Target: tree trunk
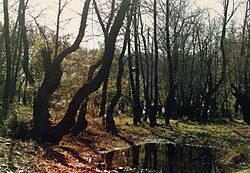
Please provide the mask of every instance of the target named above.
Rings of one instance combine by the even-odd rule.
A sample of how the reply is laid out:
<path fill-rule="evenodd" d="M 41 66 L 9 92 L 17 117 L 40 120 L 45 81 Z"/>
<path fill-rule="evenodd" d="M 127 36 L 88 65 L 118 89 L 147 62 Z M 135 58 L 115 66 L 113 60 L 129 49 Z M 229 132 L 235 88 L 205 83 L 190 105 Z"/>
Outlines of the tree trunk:
<path fill-rule="evenodd" d="M 135 118 L 136 118 L 135 123 L 136 124 L 141 121 L 141 117 L 142 111 L 140 104 L 140 73 L 139 60 L 138 37 L 138 30 L 137 13 L 138 9 L 137 6 L 139 6 L 138 1 L 136 0 L 134 2 L 134 20 L 133 18 L 134 24 L 134 37 L 135 59 L 135 87 L 134 106 L 136 113 L 137 114 Z"/>
<path fill-rule="evenodd" d="M 10 97 L 11 79 L 11 60 L 12 62 L 11 53 L 10 42 L 9 25 L 9 21 L 8 4 L 8 0 L 4 0 L 3 2 L 4 18 L 4 26 L 3 30 L 4 34 L 5 51 L 6 63 L 6 76 L 4 88 L 2 102 L 2 115 L 0 115 L 0 125 L 6 116 L 8 114 Z"/>
<path fill-rule="evenodd" d="M 170 30 L 169 21 L 170 17 L 169 6 L 169 0 L 167 0 L 167 4 L 166 6 L 167 10 L 166 19 L 166 29 L 167 39 L 166 39 L 168 63 L 168 71 L 169 77 L 168 75 L 169 83 L 169 91 L 168 96 L 166 99 L 165 123 L 167 125 L 169 125 L 170 124 L 169 119 L 173 116 L 175 104 L 175 93 L 174 78 L 174 74 L 173 61 L 171 52 L 170 37 Z"/>
<path fill-rule="evenodd" d="M 69 133 L 71 128 L 75 125 L 75 119 L 77 112 L 82 104 L 84 100 L 86 100 L 90 94 L 96 91 L 100 86 L 103 82 L 103 79 L 107 77 L 109 74 L 114 54 L 116 38 L 123 23 L 123 20 L 130 5 L 130 2 L 126 0 L 122 1 L 121 6 L 117 14 L 117 16 L 114 22 L 107 40 L 109 44 L 105 44 L 105 49 L 102 60 L 102 65 L 99 70 L 96 76 L 90 81 L 84 84 L 76 93 L 72 99 L 70 103 L 66 113 L 62 120 L 56 125 L 52 126 L 49 120 L 49 116 L 48 105 L 50 96 L 54 93 L 60 83 L 62 72 L 60 68 L 60 64 L 67 55 L 72 52 L 78 49 L 81 41 L 84 35 L 85 30 L 86 26 L 86 22 L 90 1 L 91 0 L 86 0 L 83 11 L 82 21 L 78 35 L 74 44 L 70 47 L 61 52 L 56 58 L 52 64 L 51 61 L 51 52 L 43 51 L 43 55 L 45 68 L 45 77 L 36 97 L 35 96 L 33 107 L 34 111 L 33 115 L 34 121 L 34 128 L 35 132 L 40 140 L 44 142 L 54 142 L 56 143 L 60 141 L 64 135 Z"/>
<path fill-rule="evenodd" d="M 81 107 L 79 111 L 79 115 L 76 123 L 72 129 L 71 128 L 71 132 L 75 135 L 79 134 L 82 131 L 86 128 L 87 128 L 87 123 L 88 123 L 86 119 L 87 108 L 89 100 L 89 97 L 88 97 L 84 99 L 81 105 Z M 93 78 L 94 73 L 98 67 L 100 67 L 102 63 L 102 57 L 98 62 L 90 66 L 88 73 L 87 80 L 87 82 L 91 81 Z"/>
<path fill-rule="evenodd" d="M 244 92 L 241 91 L 232 84 L 232 87 L 234 91 L 233 94 L 236 98 L 242 110 L 243 115 L 243 119 L 246 124 L 250 125 L 250 95 L 248 93 Z"/>
<path fill-rule="evenodd" d="M 132 100 L 133 118 L 133 124 L 137 126 L 140 120 L 141 113 L 140 108 L 140 97 L 139 90 L 140 92 L 139 85 L 139 65 L 138 52 L 137 41 L 138 37 L 137 28 L 137 14 L 136 14 L 138 2 L 139 1 L 135 0 L 133 2 L 133 10 L 132 8 L 133 14 L 133 18 L 134 30 L 135 52 L 135 66 L 134 68 L 132 62 L 131 43 L 131 39 L 129 35 L 128 40 L 128 60 L 129 74 L 130 82 L 132 93 Z M 135 72 L 135 80 L 134 77 L 133 72 Z"/>
<path fill-rule="evenodd" d="M 99 116 L 102 117 L 104 123 L 104 120 L 105 122 L 104 117 L 106 109 L 107 95 L 108 84 L 108 80 L 109 76 L 106 76 L 108 77 L 104 79 L 102 91 L 102 97 L 100 111 Z"/>
<path fill-rule="evenodd" d="M 158 82 L 158 49 L 157 31 L 157 2 L 158 1 L 154 0 L 154 44 L 155 56 L 154 73 L 154 106 L 153 104 L 151 113 L 150 122 L 150 126 L 152 126 L 152 127 L 157 125 L 156 118 L 156 116 L 158 112 L 158 103 L 159 99 Z"/>
<path fill-rule="evenodd" d="M 135 91 L 136 93 L 135 83 L 133 73 L 132 55 L 131 52 L 131 42 L 130 37 L 129 35 L 128 42 L 128 61 L 129 73 L 129 77 L 130 83 L 132 94 L 132 102 L 131 102 L 133 113 L 133 124 L 136 125 L 137 125 L 138 121 L 138 106 L 136 100 Z"/>
<path fill-rule="evenodd" d="M 115 122 L 113 116 L 113 112 L 122 94 L 122 86 L 121 84 L 124 71 L 124 64 L 123 62 L 124 56 L 128 42 L 129 32 L 131 24 L 132 16 L 132 12 L 131 10 L 129 16 L 128 14 L 127 26 L 122 50 L 120 55 L 119 58 L 118 64 L 119 66 L 116 83 L 116 91 L 115 95 L 112 99 L 108 109 L 107 112 L 106 126 L 108 131 L 114 133 L 118 132 L 117 131 L 115 124 Z"/>
<path fill-rule="evenodd" d="M 149 92 L 149 81 L 150 83 L 149 79 L 150 75 L 149 74 L 150 71 L 149 66 L 149 57 L 147 47 L 146 39 L 143 32 L 144 32 L 143 25 L 143 23 L 141 15 L 141 11 L 139 9 L 140 20 L 141 28 L 141 32 L 140 34 L 142 37 L 143 44 L 144 48 L 144 52 L 146 67 L 146 74 L 142 75 L 145 77 L 143 77 L 144 83 L 143 81 L 144 85 L 144 95 L 146 103 L 146 108 L 145 112 L 144 121 L 147 121 L 147 118 L 149 114 L 150 103 Z M 143 69 L 143 63 L 141 59 L 142 68 L 141 66 L 142 69 Z M 144 70 L 142 70 L 142 72 L 143 73 Z M 142 60 L 142 57 L 141 58 Z"/>

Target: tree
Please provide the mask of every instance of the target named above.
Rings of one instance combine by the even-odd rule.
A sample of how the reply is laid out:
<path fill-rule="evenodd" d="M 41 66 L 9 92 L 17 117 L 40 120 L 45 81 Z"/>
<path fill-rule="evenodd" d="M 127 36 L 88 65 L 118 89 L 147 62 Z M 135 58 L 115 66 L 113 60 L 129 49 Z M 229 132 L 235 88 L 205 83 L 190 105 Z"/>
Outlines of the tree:
<path fill-rule="evenodd" d="M 115 122 L 113 118 L 113 114 L 115 107 L 117 104 L 122 94 L 122 84 L 121 84 L 124 71 L 124 57 L 126 50 L 128 42 L 129 32 L 131 24 L 132 18 L 132 13 L 131 9 L 129 13 L 127 16 L 127 24 L 125 33 L 125 37 L 123 42 L 123 46 L 119 57 L 118 64 L 118 72 L 116 80 L 116 92 L 112 99 L 107 111 L 106 126 L 108 131 L 113 132 L 111 133 L 116 133 L 117 131 L 115 124 Z"/>
<path fill-rule="evenodd" d="M 9 21 L 8 2 L 8 0 L 4 0 L 3 2 L 4 16 L 4 41 L 6 62 L 6 70 L 5 83 L 4 88 L 2 101 L 3 103 L 2 114 L 0 118 L 0 125 L 2 122 L 3 118 L 7 115 L 9 107 L 10 101 L 10 97 L 11 79 L 11 55 L 10 40 Z"/>
<path fill-rule="evenodd" d="M 250 54 L 249 52 L 250 48 L 250 26 L 249 21 L 250 5 L 250 1 L 248 0 L 246 3 L 246 8 L 245 15 L 243 23 L 242 39 L 241 46 L 240 55 L 243 60 L 245 66 L 243 72 L 243 81 L 244 87 L 243 92 L 240 86 L 240 84 L 237 88 L 234 84 L 231 84 L 231 86 L 233 90 L 233 92 L 232 92 L 241 108 L 242 109 L 243 117 L 244 122 L 245 122 L 250 125 L 250 103 L 250 74 L 249 70 Z M 248 34 L 247 32 L 248 30 Z"/>
<path fill-rule="evenodd" d="M 212 79 L 211 74 L 211 72 L 209 77 L 208 75 L 207 85 L 205 89 L 204 95 L 203 97 L 204 105 L 202 110 L 201 121 L 205 122 L 207 121 L 209 117 L 208 116 L 209 108 L 212 102 L 212 97 L 219 89 L 223 83 L 224 82 L 225 82 L 226 77 L 227 57 L 225 47 L 225 41 L 226 37 L 227 25 L 234 14 L 238 7 L 233 8 L 232 12 L 229 14 L 228 15 L 229 5 L 229 0 L 224 0 L 223 3 L 223 7 L 224 12 L 222 20 L 222 27 L 220 41 L 220 47 L 222 62 L 221 76 L 217 82 L 213 82 Z M 209 66 L 208 69 L 211 69 Z"/>
<path fill-rule="evenodd" d="M 169 119 L 169 118 L 173 116 L 174 109 L 175 105 L 175 96 L 174 73 L 172 56 L 171 52 L 170 37 L 170 25 L 169 27 L 170 12 L 169 5 L 170 7 L 169 0 L 167 0 L 166 5 L 166 47 L 167 51 L 168 67 L 168 72 L 169 88 L 168 97 L 166 103 L 166 110 L 165 120 L 165 124 L 168 125 L 170 124 Z"/>
<path fill-rule="evenodd" d="M 84 101 L 89 95 L 97 90 L 103 82 L 103 81 L 109 74 L 113 58 L 115 47 L 116 39 L 120 29 L 123 23 L 123 20 L 127 12 L 130 5 L 130 2 L 126 0 L 123 0 L 117 13 L 117 15 L 108 35 L 105 42 L 105 48 L 104 53 L 102 59 L 102 63 L 100 68 L 95 77 L 86 83 L 76 92 L 71 101 L 69 105 L 66 113 L 62 120 L 58 124 L 54 126 L 50 123 L 49 119 L 50 115 L 48 109 L 49 98 L 55 91 L 59 86 L 62 74 L 61 67 L 61 63 L 65 58 L 69 54 L 77 50 L 84 35 L 85 31 L 90 0 L 86 0 L 84 5 L 82 14 L 81 19 L 81 23 L 78 35 L 75 41 L 71 46 L 59 53 L 57 57 L 53 61 L 51 58 L 52 51 L 44 49 L 41 51 L 44 62 L 45 76 L 43 82 L 38 91 L 37 95 L 34 100 L 33 108 L 34 130 L 39 139 L 45 142 L 59 142 L 65 134 L 69 133 L 73 126 L 78 126 L 83 127 L 79 132 L 85 129 L 86 125 L 82 119 L 85 116 L 79 116 L 80 120 L 77 120 L 78 123 L 75 123 L 75 119 L 77 112 L 80 108 Z M 81 113 L 86 110 L 80 110 L 80 114 Z"/>
<path fill-rule="evenodd" d="M 137 126 L 141 119 L 141 114 L 142 112 L 140 104 L 140 88 L 139 63 L 139 59 L 138 40 L 138 30 L 137 13 L 139 2 L 136 0 L 134 0 L 133 3 L 133 21 L 134 41 L 134 54 L 132 54 L 131 49 L 132 51 L 131 36 L 128 37 L 128 60 L 129 76 L 132 93 L 132 101 L 133 119 L 133 124 Z M 133 64 L 132 57 L 134 57 L 134 67 Z M 128 35 L 131 35 L 131 31 L 130 34 Z"/>
<path fill-rule="evenodd" d="M 18 6 L 18 13 L 16 21 L 12 26 L 9 16 L 9 11 L 8 0 L 3 2 L 4 12 L 4 21 L 3 38 L 5 48 L 4 50 L 5 62 L 6 66 L 5 73 L 5 83 L 3 91 L 3 99 L 2 97 L 3 104 L 2 115 L 0 119 L 0 124 L 8 113 L 9 107 L 15 100 L 17 84 L 19 79 L 19 75 L 21 74 L 21 66 L 26 78 L 32 85 L 35 82 L 29 70 L 29 42 L 27 38 L 27 35 L 25 23 L 25 13 L 27 6 L 27 2 L 20 0 Z"/>
<path fill-rule="evenodd" d="M 250 107 L 249 109 L 250 103 L 250 95 L 245 92 L 243 92 L 241 91 L 232 84 L 232 87 L 234 91 L 233 90 L 233 95 L 235 96 L 238 101 L 240 106 L 241 106 L 243 114 L 243 118 L 244 122 L 246 122 L 249 126 L 250 124 Z"/>
<path fill-rule="evenodd" d="M 111 10 L 109 18 L 108 16 L 108 21 L 106 27 L 103 21 L 95 0 L 94 1 L 94 6 L 98 19 L 99 22 L 101 26 L 103 34 L 104 34 L 105 42 L 108 35 L 111 24 L 112 21 L 114 16 L 115 10 L 115 0 L 112 0 L 111 5 Z M 103 122 L 105 121 L 104 119 L 104 115 L 106 110 L 107 94 L 108 86 L 109 74 L 105 79 L 103 83 L 102 92 L 102 96 L 100 112 L 100 117 L 103 117 Z"/>
<path fill-rule="evenodd" d="M 153 105 L 151 107 L 151 113 L 149 119 L 150 117 L 150 126 L 156 126 L 157 124 L 156 120 L 156 116 L 158 112 L 159 100 L 158 80 L 158 58 L 159 60 L 158 47 L 157 30 L 157 2 L 158 1 L 154 0 L 154 25 L 154 58 L 155 56 L 154 63 L 154 100 L 153 98 L 154 102 Z"/>
<path fill-rule="evenodd" d="M 149 52 L 146 37 L 144 33 L 144 26 L 142 16 L 142 9 L 139 5 L 139 15 L 141 31 L 140 34 L 142 38 L 143 48 L 140 48 L 140 57 L 141 71 L 143 83 L 143 87 L 145 103 L 145 109 L 144 121 L 147 121 L 147 119 L 150 113 L 149 108 L 150 110 L 150 91 L 149 93 L 150 82 L 149 77 L 150 79 L 150 71 L 149 60 L 150 62 L 149 55 L 150 57 Z M 142 49 L 144 49 L 144 53 L 143 54 Z M 143 63 L 144 62 L 146 63 Z"/>

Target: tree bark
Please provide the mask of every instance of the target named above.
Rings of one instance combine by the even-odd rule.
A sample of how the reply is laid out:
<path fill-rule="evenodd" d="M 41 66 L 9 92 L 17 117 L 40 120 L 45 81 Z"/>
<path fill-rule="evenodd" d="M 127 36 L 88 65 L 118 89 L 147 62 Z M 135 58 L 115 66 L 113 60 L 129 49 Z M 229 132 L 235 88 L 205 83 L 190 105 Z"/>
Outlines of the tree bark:
<path fill-rule="evenodd" d="M 144 48 L 144 52 L 146 67 L 146 75 L 143 68 L 142 55 L 141 58 L 141 67 L 142 71 L 141 69 L 143 75 L 144 91 L 144 96 L 146 103 L 146 108 L 145 112 L 144 121 L 147 121 L 147 118 L 149 114 L 150 103 L 149 92 L 149 69 L 150 71 L 149 66 L 149 57 L 147 47 L 146 39 L 143 32 L 144 32 L 143 25 L 143 23 L 141 15 L 141 11 L 139 9 L 140 20 L 141 28 L 141 32 L 140 34 L 142 37 L 143 44 Z"/>
<path fill-rule="evenodd" d="M 108 80 L 109 76 L 107 76 L 104 80 L 103 84 L 102 93 L 101 105 L 100 110 L 99 116 L 103 118 L 104 121 L 102 122 L 106 121 L 104 119 L 105 112 L 106 110 L 107 98 L 107 94 L 108 84 Z"/>
<path fill-rule="evenodd" d="M 169 87 L 169 91 L 168 96 L 166 99 L 165 124 L 168 125 L 170 124 L 169 118 L 173 116 L 175 104 L 175 93 L 174 78 L 174 74 L 173 61 L 171 52 L 170 37 L 170 28 L 169 23 L 170 15 L 169 4 L 169 0 L 167 0 L 166 11 L 167 12 L 166 17 L 166 33 L 167 39 L 166 37 L 166 42 L 167 48 L 166 46 L 167 51 L 168 67 L 168 73 Z"/>
<path fill-rule="evenodd" d="M 134 51 L 135 61 L 135 85 L 134 108 L 136 113 L 135 118 L 135 124 L 139 123 L 141 121 L 141 117 L 142 111 L 140 104 L 140 75 L 139 58 L 138 40 L 138 25 L 137 16 L 138 6 L 140 5 L 137 0 L 135 0 L 134 3 L 134 20 L 133 18 L 134 26 L 134 45 L 135 53 Z"/>
<path fill-rule="evenodd" d="M 106 42 L 110 44 L 105 44 L 105 50 L 102 59 L 102 64 L 98 72 L 94 78 L 90 81 L 86 82 L 76 93 L 73 97 L 70 103 L 66 113 L 62 120 L 56 125 L 52 126 L 49 120 L 48 103 L 50 97 L 57 88 L 60 83 L 62 72 L 60 68 L 60 64 L 67 55 L 72 52 L 78 49 L 85 32 L 87 16 L 90 2 L 90 0 L 86 0 L 83 11 L 81 24 L 78 36 L 72 46 L 64 50 L 57 56 L 55 60 L 51 64 L 51 52 L 45 51 L 42 52 L 44 60 L 45 70 L 45 77 L 36 97 L 35 96 L 33 107 L 34 111 L 33 115 L 34 121 L 34 129 L 40 140 L 44 142 L 48 142 L 57 143 L 62 139 L 64 135 L 69 133 L 71 128 L 75 125 L 75 117 L 83 101 L 87 99 L 89 95 L 97 90 L 103 82 L 104 78 L 109 75 L 110 69 L 112 62 L 114 54 L 116 39 L 120 29 L 123 23 L 123 20 L 130 5 L 130 1 L 124 0 L 121 2 L 121 6 L 118 12 L 115 20 L 111 28 L 110 33 Z"/>
<path fill-rule="evenodd" d="M 1 125 L 4 118 L 5 118 L 8 113 L 10 101 L 10 97 L 11 79 L 11 63 L 12 59 L 11 55 L 10 40 L 9 21 L 8 2 L 8 0 L 3 0 L 4 21 L 4 26 L 3 30 L 4 34 L 4 43 L 5 48 L 6 66 L 6 76 L 3 94 L 2 103 L 2 115 L 0 115 L 0 123 Z"/>
<path fill-rule="evenodd" d="M 131 13 L 132 13 L 130 10 L 130 14 L 128 14 L 127 26 L 122 50 L 120 54 L 118 63 L 119 67 L 117 76 L 116 85 L 116 91 L 115 95 L 112 99 L 107 111 L 106 127 L 109 132 L 116 133 L 117 131 L 115 124 L 115 122 L 113 116 L 113 112 L 122 94 L 122 84 L 121 84 L 124 71 L 124 63 L 123 61 L 127 46 L 128 42 L 129 32 L 131 24 L 132 17 Z"/>
<path fill-rule="evenodd" d="M 250 125 L 250 95 L 248 93 L 244 92 L 241 91 L 232 84 L 233 85 L 231 85 L 234 91 L 233 94 L 236 98 L 242 110 L 243 115 L 243 119 L 246 124 Z"/>
<path fill-rule="evenodd" d="M 154 72 L 154 104 L 151 108 L 151 113 L 149 119 L 150 117 L 150 126 L 156 126 L 157 124 L 156 120 L 156 116 L 158 112 L 158 103 L 159 99 L 158 82 L 158 49 L 157 31 L 157 2 L 158 1 L 154 0 L 154 48 L 155 52 L 154 57 L 155 57 Z"/>

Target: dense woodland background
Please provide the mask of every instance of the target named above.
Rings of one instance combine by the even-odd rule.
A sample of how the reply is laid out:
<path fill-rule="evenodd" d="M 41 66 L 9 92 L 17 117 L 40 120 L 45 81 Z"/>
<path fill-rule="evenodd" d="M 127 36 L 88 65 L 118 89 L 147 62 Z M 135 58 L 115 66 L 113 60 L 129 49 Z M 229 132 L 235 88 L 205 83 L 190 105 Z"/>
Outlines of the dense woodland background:
<path fill-rule="evenodd" d="M 231 120 L 236 119 L 242 119 L 250 125 L 250 67 L 250 0 L 237 1 L 221 0 L 222 11 L 218 11 L 219 17 L 213 17 L 210 10 L 198 8 L 188 1 L 182 0 L 114 0 L 110 1 L 92 0 L 85 0 L 82 12 L 78 12 L 81 19 L 78 26 L 79 30 L 77 37 L 73 38 L 69 35 L 61 35 L 61 31 L 63 22 L 61 17 L 69 1 L 65 0 L 58 0 L 58 14 L 53 27 L 43 26 L 38 22 L 42 15 L 32 16 L 28 13 L 29 7 L 29 0 L 20 0 L 10 6 L 8 0 L 2 0 L 4 20 L 0 24 L 0 88 L 1 96 L 0 100 L 1 108 L 0 121 L 1 127 L 11 121 L 12 133 L 20 124 L 17 117 L 20 106 L 33 107 L 32 129 L 33 135 L 40 141 L 59 142 L 65 134 L 72 133 L 77 134 L 87 127 L 86 114 L 97 117 L 102 117 L 107 130 L 113 133 L 117 132 L 113 116 L 124 114 L 133 118 L 134 125 L 139 125 L 143 121 L 149 120 L 150 126 L 156 126 L 158 118 L 165 119 L 165 124 L 169 126 L 169 119 L 178 119 L 196 121 L 206 123 L 226 118 Z M 98 39 L 103 40 L 99 44 L 98 48 L 88 49 L 81 46 L 86 30 L 90 30 L 93 25 L 99 28 Z M 244 9 L 244 16 L 237 18 L 233 17 L 239 8 Z M 97 39 L 96 35 L 89 39 Z M 90 17 L 90 12 L 96 16 Z M 9 15 L 14 11 L 15 15 Z"/>

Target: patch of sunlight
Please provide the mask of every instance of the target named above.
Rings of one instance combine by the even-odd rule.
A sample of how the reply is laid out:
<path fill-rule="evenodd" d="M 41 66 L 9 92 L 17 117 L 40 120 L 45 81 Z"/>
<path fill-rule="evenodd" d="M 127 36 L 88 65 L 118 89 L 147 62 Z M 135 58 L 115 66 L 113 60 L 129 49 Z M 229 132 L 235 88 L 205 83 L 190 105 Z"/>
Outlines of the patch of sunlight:
<path fill-rule="evenodd" d="M 241 170 L 234 173 L 250 173 L 250 169 L 245 169 L 247 170 Z"/>

